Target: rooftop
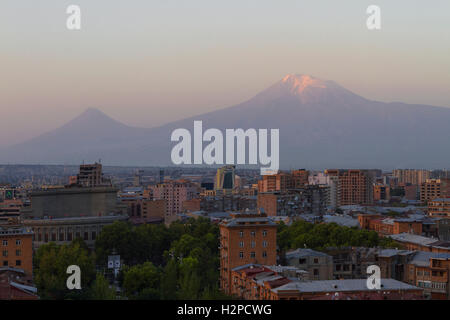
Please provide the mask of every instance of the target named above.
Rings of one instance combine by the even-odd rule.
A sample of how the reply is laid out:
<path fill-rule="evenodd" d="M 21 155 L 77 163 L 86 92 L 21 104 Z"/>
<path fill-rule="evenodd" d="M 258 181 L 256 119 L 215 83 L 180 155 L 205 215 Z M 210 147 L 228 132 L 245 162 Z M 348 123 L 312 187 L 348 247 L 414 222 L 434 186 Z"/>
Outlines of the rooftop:
<path fill-rule="evenodd" d="M 417 266 L 421 266 L 425 267 L 430 265 L 430 260 L 431 258 L 438 259 L 450 259 L 450 254 L 446 253 L 427 252 L 421 251 L 417 251 L 410 263 L 415 265 Z"/>
<path fill-rule="evenodd" d="M 294 281 L 274 289 L 273 290 L 274 292 L 287 291 L 312 292 L 334 292 L 367 291 L 373 291 L 367 287 L 367 279 L 348 279 L 346 280 L 332 280 L 310 281 L 306 282 Z M 409 290 L 420 289 L 416 287 L 393 279 L 381 279 L 381 290 Z"/>
<path fill-rule="evenodd" d="M 314 250 L 305 248 L 306 249 L 300 248 L 297 249 L 292 251 L 290 251 L 286 253 L 286 257 L 287 259 L 304 257 L 313 256 L 329 257 L 330 256 L 325 253 Z"/>
<path fill-rule="evenodd" d="M 426 237 L 418 235 L 406 233 L 403 233 L 399 234 L 389 235 L 392 239 L 401 242 L 407 242 L 427 246 L 437 242 L 439 240 L 435 239 Z"/>

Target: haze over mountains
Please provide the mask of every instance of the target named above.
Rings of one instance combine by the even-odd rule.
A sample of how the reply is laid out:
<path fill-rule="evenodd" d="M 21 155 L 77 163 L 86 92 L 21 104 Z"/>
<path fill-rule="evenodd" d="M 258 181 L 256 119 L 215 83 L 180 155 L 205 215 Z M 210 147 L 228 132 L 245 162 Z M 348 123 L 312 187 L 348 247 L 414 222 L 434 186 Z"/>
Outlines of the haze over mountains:
<path fill-rule="evenodd" d="M 280 159 L 281 169 L 290 167 L 319 169 L 327 168 L 450 168 L 450 108 L 406 104 L 398 102 L 386 103 L 368 100 L 351 92 L 332 81 L 321 80 L 307 75 L 289 75 L 249 100 L 237 105 L 154 128 L 138 128 L 125 125 L 109 117 L 97 109 L 88 109 L 79 116 L 61 127 L 25 142 L 0 150 L 0 163 L 41 164 L 78 164 L 84 161 L 91 162 L 100 159 L 106 165 L 171 165 L 170 152 L 175 143 L 170 141 L 171 132 L 177 128 L 185 128 L 192 132 L 194 120 L 203 120 L 203 129 L 212 128 L 224 129 L 229 128 L 280 129 Z"/>

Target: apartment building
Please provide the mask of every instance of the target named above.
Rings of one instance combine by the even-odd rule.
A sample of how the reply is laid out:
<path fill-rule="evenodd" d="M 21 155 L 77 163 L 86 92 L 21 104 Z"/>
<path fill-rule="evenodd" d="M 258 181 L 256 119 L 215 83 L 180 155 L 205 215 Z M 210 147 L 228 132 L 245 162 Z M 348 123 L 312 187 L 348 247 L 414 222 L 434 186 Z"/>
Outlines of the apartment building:
<path fill-rule="evenodd" d="M 407 264 L 406 281 L 407 282 L 423 289 L 425 298 L 436 300 L 450 300 L 450 276 L 449 278 L 450 270 L 450 253 L 417 252 L 411 261 Z"/>
<path fill-rule="evenodd" d="M 369 214 L 359 214 L 358 217 L 358 221 L 362 229 L 375 231 L 381 236 L 404 233 L 409 233 L 418 235 L 422 235 L 423 229 L 422 231 L 423 222 L 419 220 L 407 218 L 391 218 L 376 214 L 371 215 Z"/>
<path fill-rule="evenodd" d="M 292 189 L 296 189 L 301 188 L 308 184 L 309 171 L 302 169 L 294 170 L 289 173 L 282 172 L 277 174 L 271 175 L 263 175 L 261 180 L 258 181 L 258 192 L 265 192 L 286 191 Z"/>
<path fill-rule="evenodd" d="M 340 206 L 358 204 L 373 204 L 373 173 L 368 170 L 345 170 L 329 169 L 324 172 L 331 177 L 337 178 L 338 188 L 337 194 L 338 198 L 337 205 Z"/>
<path fill-rule="evenodd" d="M 439 179 L 428 179 L 420 185 L 420 201 L 424 203 L 428 201 L 433 200 L 437 198 L 441 198 L 441 180 Z"/>
<path fill-rule="evenodd" d="M 153 200 L 165 200 L 165 204 L 166 206 L 164 219 L 166 223 L 170 223 L 177 219 L 177 215 L 183 211 L 183 201 L 190 200 L 196 198 L 198 194 L 198 189 L 196 185 L 187 180 L 177 180 L 175 181 L 167 181 L 150 187 L 153 195 Z"/>
<path fill-rule="evenodd" d="M 402 233 L 398 234 L 389 235 L 390 239 L 391 238 L 402 245 L 408 250 L 413 250 L 429 252 L 444 253 L 450 253 L 450 242 L 422 236 L 408 233 Z"/>
<path fill-rule="evenodd" d="M 389 201 L 390 199 L 390 188 L 388 185 L 380 184 L 375 184 L 373 187 L 373 194 L 374 192 L 373 199 L 375 201 Z"/>
<path fill-rule="evenodd" d="M 264 209 L 268 216 L 292 216 L 302 214 L 324 215 L 330 202 L 330 190 L 328 186 L 318 185 L 306 185 L 300 188 L 282 192 L 274 192 L 258 193 L 257 198 L 257 204 L 258 208 Z"/>
<path fill-rule="evenodd" d="M 428 201 L 428 214 L 430 217 L 437 218 L 449 218 L 450 220 L 450 198 L 438 198 Z"/>
<path fill-rule="evenodd" d="M 277 228 L 276 224 L 269 219 L 266 214 L 259 212 L 245 212 L 243 213 L 235 213 L 231 215 L 231 219 L 226 219 L 219 224 L 220 234 L 220 285 L 222 290 L 227 294 L 231 294 L 232 290 L 232 284 L 231 273 L 233 268 L 248 264 L 277 265 L 276 249 L 276 232 Z"/>
<path fill-rule="evenodd" d="M 398 183 L 401 184 L 407 184 L 420 185 L 427 180 L 431 178 L 431 171 L 427 170 L 419 169 L 395 169 L 397 170 L 393 170 L 393 176 L 394 176 L 398 179 Z"/>
<path fill-rule="evenodd" d="M 26 228 L 19 225 L 4 225 L 0 227 L 0 267 L 11 267 L 21 269 L 28 275 L 32 275 L 33 269 L 32 261 L 33 247 L 32 239 L 33 235 L 31 228 Z"/>
<path fill-rule="evenodd" d="M 333 279 L 333 258 L 328 254 L 310 249 L 304 248 L 300 248 L 295 250 L 287 252 L 285 255 L 286 264 L 308 272 L 310 280 L 329 280 Z"/>

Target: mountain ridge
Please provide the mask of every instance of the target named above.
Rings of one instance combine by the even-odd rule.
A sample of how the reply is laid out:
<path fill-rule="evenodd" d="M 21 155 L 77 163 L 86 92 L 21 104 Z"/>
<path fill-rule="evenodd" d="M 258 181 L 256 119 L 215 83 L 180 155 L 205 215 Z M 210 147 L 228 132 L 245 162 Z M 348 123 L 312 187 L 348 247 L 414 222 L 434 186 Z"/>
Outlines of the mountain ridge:
<path fill-rule="evenodd" d="M 112 118 L 95 108 L 88 108 L 77 117 L 57 129 L 3 150 L 0 154 L 0 162 L 21 162 L 25 159 L 26 163 L 68 163 L 75 164 L 100 158 L 107 164 L 116 165 L 170 165 L 170 149 L 175 144 L 170 141 L 171 131 L 177 128 L 185 128 L 192 131 L 194 120 L 203 120 L 203 128 L 247 128 L 280 129 L 280 159 L 282 168 L 294 166 L 313 168 L 340 167 L 378 167 L 383 168 L 408 167 L 445 167 L 450 156 L 450 128 L 450 108 L 395 102 L 386 103 L 366 99 L 332 81 L 301 74 L 289 74 L 248 100 L 236 105 L 150 128 L 141 128 L 129 126 Z"/>

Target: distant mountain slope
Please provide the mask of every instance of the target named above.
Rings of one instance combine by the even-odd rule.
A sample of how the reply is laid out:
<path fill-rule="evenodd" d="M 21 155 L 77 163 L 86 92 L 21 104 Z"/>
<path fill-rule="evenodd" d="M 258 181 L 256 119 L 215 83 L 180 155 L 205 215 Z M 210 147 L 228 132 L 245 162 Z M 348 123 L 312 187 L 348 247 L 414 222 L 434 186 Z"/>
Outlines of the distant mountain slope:
<path fill-rule="evenodd" d="M 24 143 L 2 150 L 0 157 L 0 162 L 29 163 L 65 163 L 76 164 L 84 160 L 91 161 L 101 158 L 107 165 L 170 165 L 170 151 L 174 143 L 170 143 L 170 134 L 174 128 L 185 128 L 192 131 L 194 120 L 203 120 L 203 128 L 256 128 L 280 128 L 280 160 L 282 167 L 306 167 L 310 168 L 343 167 L 369 168 L 422 167 L 439 168 L 450 167 L 450 108 L 370 101 L 351 92 L 332 81 L 326 81 L 305 75 L 288 75 L 281 80 L 249 100 L 238 105 L 175 122 L 157 128 L 147 129 L 135 128 L 124 125 L 112 119 L 95 109 L 89 109 L 77 118 L 60 128 Z"/>

